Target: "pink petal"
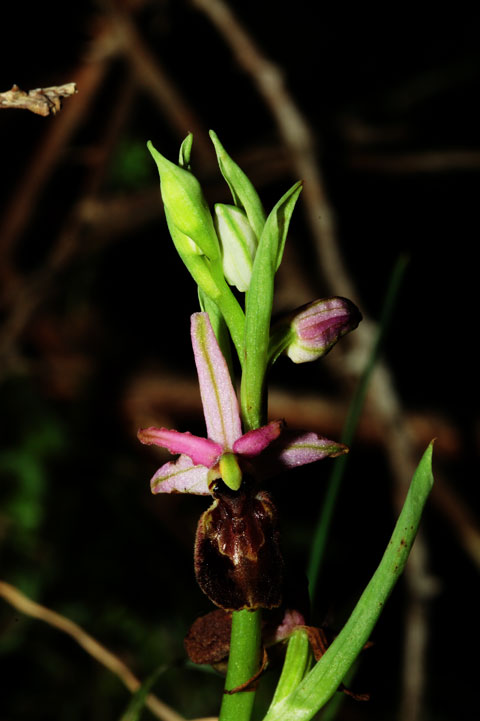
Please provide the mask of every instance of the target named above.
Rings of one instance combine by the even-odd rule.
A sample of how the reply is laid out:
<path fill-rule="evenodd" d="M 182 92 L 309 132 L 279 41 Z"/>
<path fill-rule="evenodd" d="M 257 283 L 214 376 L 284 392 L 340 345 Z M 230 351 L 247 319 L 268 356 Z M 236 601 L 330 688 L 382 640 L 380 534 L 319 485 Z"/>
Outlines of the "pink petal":
<path fill-rule="evenodd" d="M 232 449 L 234 443 L 242 434 L 238 403 L 226 362 L 220 350 L 207 313 L 198 312 L 191 316 L 191 335 L 196 364 L 205 419 L 209 438 L 216 442 L 221 443 L 224 449 Z"/>
<path fill-rule="evenodd" d="M 233 451 L 237 454 L 248 457 L 252 457 L 257 455 L 263 451 L 270 443 L 278 438 L 284 425 L 282 420 L 276 420 L 258 429 L 250 430 L 233 443 Z"/>
<path fill-rule="evenodd" d="M 208 484 L 209 469 L 202 465 L 194 465 L 190 458 L 186 455 L 182 455 L 175 461 L 164 464 L 155 474 L 151 480 L 151 489 L 153 494 L 162 493 L 188 493 L 200 495 L 210 495 Z"/>
<path fill-rule="evenodd" d="M 196 436 L 188 432 L 182 433 L 175 430 L 169 430 L 162 428 L 151 427 L 139 431 L 137 435 L 140 441 L 144 444 L 150 445 L 154 444 L 167 449 L 172 453 L 176 453 L 185 454 L 190 457 L 195 465 L 201 465 L 209 468 L 215 465 L 223 450 L 222 446 L 211 440 Z"/>
<path fill-rule="evenodd" d="M 270 445 L 262 455 L 252 461 L 253 471 L 259 479 L 271 478 L 291 468 L 315 462 L 328 456 L 335 457 L 348 452 L 348 448 L 344 445 L 327 439 L 312 432 L 283 430 L 278 440 Z"/>
<path fill-rule="evenodd" d="M 335 457 L 348 452 L 347 446 L 327 439 L 312 432 L 308 433 L 296 432 L 286 432 L 282 438 L 282 448 L 278 455 L 278 462 L 286 469 L 308 464 L 322 459 L 328 456 Z"/>

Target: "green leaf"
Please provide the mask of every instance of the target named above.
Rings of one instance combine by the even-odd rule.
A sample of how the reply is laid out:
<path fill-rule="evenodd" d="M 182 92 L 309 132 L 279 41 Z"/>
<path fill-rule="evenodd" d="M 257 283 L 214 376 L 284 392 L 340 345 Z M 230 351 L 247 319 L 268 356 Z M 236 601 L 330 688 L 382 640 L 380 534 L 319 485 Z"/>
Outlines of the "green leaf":
<path fill-rule="evenodd" d="M 433 441 L 424 454 L 414 474 L 405 502 L 386 550 L 376 571 L 342 630 L 312 670 L 290 695 L 278 703 L 273 704 L 262 721 L 309 721 L 325 704 L 332 696 L 366 643 L 383 609 L 385 603 L 403 570 L 418 529 L 423 509 L 433 484 L 432 467 L 431 469 Z"/>
<path fill-rule="evenodd" d="M 175 226 L 171 220 L 169 212 L 165 208 L 165 213 L 169 231 L 177 251 L 182 260 L 204 297 L 209 297 L 217 306 L 226 322 L 241 363 L 244 356 L 244 331 L 245 319 L 243 310 L 227 284 L 224 277 L 220 258 L 211 263 L 206 256 L 192 252 L 190 245 L 191 239 L 184 234 Z"/>
<path fill-rule="evenodd" d="M 297 200 L 302 189 L 302 181 L 297 181 L 287 193 L 281 198 L 268 217 L 265 227 L 264 232 L 272 233 L 278 238 L 276 251 L 275 272 L 279 267 L 283 257 L 284 249 L 291 217 Z"/>
<path fill-rule="evenodd" d="M 245 340 L 245 363 L 242 377 L 241 398 L 243 419 L 247 430 L 261 426 L 265 421 L 265 410 L 262 406 L 266 368 L 267 369 L 271 314 L 272 310 L 275 273 L 280 263 L 291 217 L 295 204 L 301 191 L 301 182 L 297 182 L 284 195 L 275 206 L 268 217 L 263 230 L 253 264 L 250 286 L 246 299 Z"/>
<path fill-rule="evenodd" d="M 191 172 L 171 162 L 156 150 L 149 140 L 147 146 L 157 166 L 160 177 L 161 192 L 165 208 L 171 222 L 181 233 L 192 240 L 211 261 L 220 258 L 220 248 L 209 209 L 198 180 Z M 188 155 L 188 143 L 184 143 L 182 152 L 184 156 Z"/>
<path fill-rule="evenodd" d="M 190 162 L 193 140 L 193 134 L 189 133 L 184 140 L 181 145 L 179 153 L 179 166 L 189 171 L 191 167 Z"/>
<path fill-rule="evenodd" d="M 210 130 L 209 134 L 214 145 L 217 156 L 218 163 L 223 176 L 229 186 L 235 205 L 245 210 L 248 220 L 258 239 L 261 235 L 265 222 L 265 215 L 261 201 L 252 183 L 244 172 L 227 153 L 221 143 L 214 131 Z"/>
<path fill-rule="evenodd" d="M 153 672 L 133 695 L 125 711 L 121 716 L 120 721 L 138 721 L 146 703 L 149 692 L 161 674 L 166 670 L 166 666 L 162 665 Z"/>
<path fill-rule="evenodd" d="M 206 257 L 193 251 L 190 245 L 191 239 L 183 233 L 175 226 L 170 217 L 170 213 L 165 208 L 165 214 L 170 234 L 176 249 L 180 257 L 200 289 L 214 301 L 219 297 L 221 292 L 213 278 L 210 265 Z"/>
<path fill-rule="evenodd" d="M 312 654 L 307 631 L 301 627 L 294 631 L 290 638 L 281 675 L 276 688 L 272 702 L 272 706 L 276 704 L 292 693 L 302 680 L 308 671 L 312 660 Z"/>

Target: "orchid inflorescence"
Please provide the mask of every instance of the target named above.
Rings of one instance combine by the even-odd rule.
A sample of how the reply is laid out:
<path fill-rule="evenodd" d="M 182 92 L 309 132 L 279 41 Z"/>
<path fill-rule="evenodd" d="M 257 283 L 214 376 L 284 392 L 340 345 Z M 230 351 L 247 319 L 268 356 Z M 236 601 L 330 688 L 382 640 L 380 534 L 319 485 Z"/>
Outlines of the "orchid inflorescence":
<path fill-rule="evenodd" d="M 177 250 L 199 286 L 202 311 L 191 316 L 191 337 L 208 437 L 204 438 L 180 431 L 153 427 L 138 431 L 141 443 L 159 445 L 180 457 L 161 466 L 151 480 L 152 493 L 189 493 L 214 496 L 214 504 L 200 519 L 196 539 L 195 570 L 200 586 L 217 605 L 229 610 L 277 606 L 281 600 L 281 562 L 279 552 L 273 545 L 276 514 L 272 499 L 260 488 L 260 482 L 291 468 L 346 453 L 347 447 L 310 432 L 288 430 L 283 420 L 264 421 L 262 410 L 265 404 L 264 378 L 268 369 L 283 352 L 298 364 L 325 355 L 342 335 L 355 328 L 362 317 L 352 302 L 342 298 L 320 299 L 279 320 L 270 333 L 274 275 L 282 259 L 289 219 L 301 185 L 295 184 L 266 219 L 259 197 L 250 182 L 224 150 L 216 135 L 212 134 L 221 169 L 231 189 L 235 205 L 217 204 L 212 218 L 199 183 L 190 170 L 191 135 L 182 144 L 178 166 L 170 162 L 148 144 L 158 166 L 167 222 Z M 242 371 L 243 420 L 226 359 L 218 341 L 228 348 L 223 324 L 227 325 L 236 346 Z M 267 315 L 257 321 L 258 309 L 251 302 L 256 287 L 267 299 Z M 245 314 L 229 286 L 233 285 L 241 292 L 248 293 Z M 234 530 L 234 518 L 241 516 L 245 527 L 240 534 Z M 249 337 L 255 339 L 256 359 L 250 361 Z M 227 566 L 220 575 L 218 566 Z M 250 388 L 243 378 L 251 378 Z M 269 590 L 260 593 L 259 585 Z"/>
<path fill-rule="evenodd" d="M 213 502 L 199 519 L 195 541 L 194 568 L 199 587 L 219 609 L 195 622 L 185 644 L 194 662 L 215 662 L 228 655 L 228 672 L 219 721 L 248 721 L 252 708 L 252 690 L 266 662 L 261 663 L 260 609 L 268 609 L 277 620 L 268 637 L 278 642 L 290 637 L 284 668 L 265 721 L 287 721 L 292 718 L 309 720 L 340 686 L 345 674 L 365 644 L 382 607 L 406 561 L 431 484 L 431 447 L 424 455 L 384 558 L 343 630 L 327 650 L 320 631 L 305 626 L 305 615 L 287 600 L 284 565 L 280 550 L 276 505 L 263 483 L 296 467 L 347 453 L 348 447 L 312 432 L 289 429 L 284 420 L 268 420 L 266 380 L 269 370 L 282 354 L 298 364 L 324 357 L 343 336 L 356 328 L 362 317 L 353 302 L 339 296 L 315 300 L 271 322 L 275 276 L 283 256 L 290 220 L 302 186 L 295 182 L 267 215 L 251 181 L 225 150 L 214 131 L 210 132 L 220 169 L 231 191 L 233 204 L 217 203 L 212 215 L 190 163 L 193 138 L 190 133 L 181 145 L 178 164 L 170 162 L 148 142 L 148 147 L 158 167 L 167 224 L 176 249 L 198 287 L 200 310 L 191 315 L 191 337 L 207 432 L 206 438 L 183 431 L 152 427 L 137 432 L 142 444 L 161 446 L 179 457 L 163 464 L 151 478 L 152 493 L 186 493 L 213 497 Z M 212 641 L 206 637 L 213 622 L 216 636 L 220 627 L 231 628 L 230 650 L 222 643 L 211 655 Z M 317 664 L 310 670 L 309 645 L 315 637 Z M 235 392 L 234 367 L 240 370 L 239 398 Z M 236 351 L 238 363 L 232 358 L 231 343 Z"/>
<path fill-rule="evenodd" d="M 215 496 L 214 504 L 201 517 L 197 532 L 195 563 L 196 576 L 200 586 L 214 603 L 227 610 L 278 606 L 281 601 L 282 565 L 275 538 L 276 513 L 270 497 L 259 491 L 259 482 L 284 470 L 317 461 L 328 456 L 335 457 L 347 451 L 345 446 L 312 433 L 288 431 L 282 421 L 277 420 L 242 434 L 241 421 L 237 399 L 226 362 L 220 350 L 207 313 L 199 312 L 191 316 L 191 334 L 208 436 L 201 438 L 190 433 L 151 427 L 138 432 L 141 443 L 158 445 L 180 455 L 178 460 L 162 465 L 151 480 L 152 493 L 189 493 Z M 234 533 L 235 517 L 241 517 L 243 521 L 242 533 Z M 223 576 L 218 569 L 226 564 Z"/>

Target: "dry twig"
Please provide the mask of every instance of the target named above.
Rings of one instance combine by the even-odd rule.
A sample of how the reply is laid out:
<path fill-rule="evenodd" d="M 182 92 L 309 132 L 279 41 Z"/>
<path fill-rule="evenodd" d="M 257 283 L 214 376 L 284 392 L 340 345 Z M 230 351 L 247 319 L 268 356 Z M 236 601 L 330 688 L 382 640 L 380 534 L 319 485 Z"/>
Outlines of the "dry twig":
<path fill-rule="evenodd" d="M 207 133 L 195 111 L 181 94 L 166 71 L 149 49 L 130 16 L 125 12 L 120 11 L 119 7 L 109 3 L 110 8 L 109 19 L 118 48 L 123 54 L 134 72 L 139 85 L 145 89 L 164 115 L 182 138 L 191 131 L 195 137 L 195 150 L 202 165 L 207 168 L 214 165 L 215 159 Z"/>
<path fill-rule="evenodd" d="M 85 651 L 113 673 L 120 679 L 130 692 L 134 693 L 140 688 L 141 683 L 124 663 L 95 639 L 83 630 L 80 626 L 64 616 L 52 610 L 33 601 L 13 586 L 0 580 L 0 596 L 22 613 L 45 622 L 67 634 L 77 642 Z M 162 721 L 186 721 L 183 717 L 165 704 L 153 694 L 148 694 L 145 705 Z"/>
<path fill-rule="evenodd" d="M 353 153 L 349 159 L 349 163 L 352 168 L 364 171 L 386 174 L 405 174 L 450 172 L 461 170 L 477 170 L 480 166 L 480 152 L 476 150 L 442 150 L 402 153 L 385 153 L 361 152 Z"/>
<path fill-rule="evenodd" d="M 77 250 L 79 237 L 86 223 L 82 212 L 87 199 L 94 197 L 99 190 L 107 162 L 127 116 L 133 97 L 133 83 L 128 76 L 115 102 L 112 102 L 104 136 L 100 143 L 101 151 L 97 153 L 85 180 L 83 193 L 68 215 L 60 232 L 42 267 L 25 278 L 16 278 L 13 269 L 8 270 L 8 262 L 4 262 L 2 270 L 6 275 L 3 302 L 8 310 L 0 337 L 0 373 L 20 363 L 15 345 L 37 309 L 54 286 L 53 280 L 71 261 Z M 10 214 L 5 221 L 2 250 L 7 254 L 21 229 L 22 217 L 20 212 L 27 197 L 32 200 L 47 179 L 56 157 L 56 153 L 67 140 L 87 111 L 98 89 L 105 70 L 105 52 L 95 52 L 96 60 L 87 61 L 82 69 L 83 89 L 76 112 L 71 119 L 68 110 L 63 114 L 59 132 L 48 135 L 46 145 L 51 154 L 41 152 L 38 166 L 32 174 L 33 181 L 27 176 L 20 189 L 20 201 L 17 196 Z M 105 46 L 105 34 L 100 34 L 97 39 L 98 51 Z"/>
<path fill-rule="evenodd" d="M 15 84 L 12 86 L 11 90 L 0 93 L 0 108 L 20 109 L 24 109 L 45 117 L 51 114 L 55 115 L 61 108 L 62 99 L 74 95 L 77 91 L 76 84 L 72 82 L 66 84 L 44 88 L 37 88 L 27 92 L 22 90 Z"/>
<path fill-rule="evenodd" d="M 106 57 L 102 56 L 93 60 L 87 59 L 74 73 L 81 91 L 76 102 L 67 105 L 57 121 L 49 127 L 35 156 L 28 165 L 24 176 L 12 195 L 12 200 L 0 221 L 0 280 L 3 286 L 2 293 L 16 292 L 15 286 L 18 279 L 12 263 L 12 252 L 18 239 L 27 226 L 36 206 L 41 190 L 49 179 L 62 155 L 62 151 L 86 115 L 107 69 Z M 98 37 L 98 43 L 103 43 L 103 37 Z"/>

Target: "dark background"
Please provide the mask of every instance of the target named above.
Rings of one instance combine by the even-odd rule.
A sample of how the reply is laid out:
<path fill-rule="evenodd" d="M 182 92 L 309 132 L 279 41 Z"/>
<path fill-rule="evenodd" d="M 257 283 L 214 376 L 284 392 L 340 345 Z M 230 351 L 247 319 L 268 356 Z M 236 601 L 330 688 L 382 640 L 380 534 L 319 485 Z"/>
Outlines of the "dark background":
<path fill-rule="evenodd" d="M 162 216 L 156 170 L 144 146 L 147 139 L 173 160 L 185 132 L 144 85 L 127 51 L 107 60 L 86 108 L 80 107 L 100 51 L 107 53 L 115 5 L 88 3 L 20 3 L 2 10 L 3 38 L 0 91 L 16 83 L 25 90 L 76 80 L 79 92 L 56 117 L 42 118 L 20 110 L 1 110 L 2 220 L 14 210 L 25 221 L 10 245 L 0 236 L 2 285 L 0 344 L 0 576 L 40 602 L 76 621 L 124 660 L 141 679 L 164 662 L 170 667 L 155 686 L 156 694 L 190 718 L 216 713 L 223 680 L 185 666 L 182 639 L 195 617 L 211 609 L 192 577 L 192 548 L 196 522 L 207 503 L 196 497 L 151 497 L 148 482 L 161 457 L 137 443 L 136 428 L 153 423 L 203 433 L 188 332 L 188 316 L 197 309 L 196 291 L 172 248 Z M 382 10 L 302 2 L 267 2 L 230 3 L 259 46 L 283 71 L 286 84 L 317 138 L 317 156 L 337 221 L 340 249 L 358 290 L 357 303 L 365 315 L 378 320 L 393 266 L 402 253 L 410 259 L 383 350 L 407 416 L 416 419 L 418 458 L 432 436 L 438 436 L 435 472 L 457 496 L 459 515 L 448 514 L 440 502 L 431 502 L 424 518 L 424 532 L 437 591 L 430 603 L 422 721 L 472 718 L 476 677 L 469 658 L 478 641 L 478 463 L 476 317 L 479 143 L 478 78 L 479 72 L 478 17 L 459 6 L 433 14 L 399 5 Z M 270 111 L 209 20 L 187 2 L 157 1 L 121 5 L 141 41 L 191 109 L 197 127 L 214 128 L 233 157 L 249 172 L 268 210 L 297 178 Z M 118 719 L 129 699 L 120 682 L 60 632 L 21 614 L 0 600 L 0 720 Z M 378 562 L 395 518 L 385 440 L 369 433 L 368 417 L 352 451 L 336 516 L 316 614 L 338 630 Z M 376 630 L 374 647 L 366 652 L 354 686 L 373 695 L 368 705 L 346 700 L 338 719 L 397 719 L 402 693 L 402 654 L 407 590 L 399 584 Z M 332 460 L 312 472 L 297 471 L 274 486 L 282 520 L 284 553 L 290 566 L 303 569 Z M 279 311 L 328 293 L 300 205 L 292 226 L 279 292 Z M 326 364 L 297 367 L 280 360 L 271 381 L 292 396 L 309 392 L 333 403 L 317 430 L 338 438 L 351 388 L 342 386 Z M 229 200 L 213 157 L 203 159 L 194 140 L 193 164 L 210 202 Z M 62 114 L 76 103 L 75 130 L 44 159 L 46 146 L 62 131 Z M 25 203 L 26 179 L 41 167 L 42 179 Z"/>

